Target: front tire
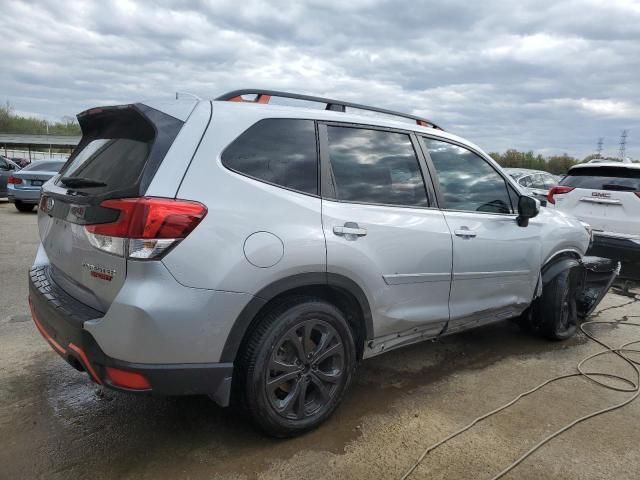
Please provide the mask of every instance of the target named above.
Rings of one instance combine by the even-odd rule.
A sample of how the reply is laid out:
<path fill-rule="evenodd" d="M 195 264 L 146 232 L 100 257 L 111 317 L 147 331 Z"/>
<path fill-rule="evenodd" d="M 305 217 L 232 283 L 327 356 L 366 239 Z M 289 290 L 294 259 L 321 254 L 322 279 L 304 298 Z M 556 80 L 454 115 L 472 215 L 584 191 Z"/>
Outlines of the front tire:
<path fill-rule="evenodd" d="M 15 201 L 15 206 L 18 211 L 24 213 L 31 212 L 34 210 L 35 206 L 34 204 L 26 204 L 18 200 Z"/>
<path fill-rule="evenodd" d="M 576 278 L 575 269 L 567 269 L 559 274 L 544 286 L 542 296 L 538 301 L 535 310 L 535 314 L 537 318 L 537 324 L 542 335 L 551 340 L 565 340 L 572 337 L 576 333 L 578 321 L 576 299 Z"/>
<path fill-rule="evenodd" d="M 278 305 L 261 318 L 243 347 L 238 364 L 238 383 L 242 404 L 256 425 L 269 435 L 277 437 L 291 437 L 315 428 L 325 421 L 338 406 L 351 381 L 356 362 L 355 344 L 351 330 L 342 312 L 334 306 L 320 299 L 308 297 L 296 297 Z"/>

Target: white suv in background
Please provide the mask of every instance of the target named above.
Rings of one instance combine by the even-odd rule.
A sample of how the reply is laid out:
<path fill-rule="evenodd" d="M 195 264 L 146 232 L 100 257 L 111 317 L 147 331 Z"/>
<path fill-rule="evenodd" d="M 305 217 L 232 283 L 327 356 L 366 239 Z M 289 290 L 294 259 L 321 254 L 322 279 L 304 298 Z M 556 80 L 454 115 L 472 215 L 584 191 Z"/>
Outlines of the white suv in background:
<path fill-rule="evenodd" d="M 591 163 L 576 165 L 569 170 L 567 176 L 549 192 L 548 203 L 554 205 L 558 209 L 569 213 L 592 226 L 594 237 L 592 253 L 623 261 L 623 276 L 636 276 L 640 270 L 640 164 L 634 163 L 606 162 L 608 163 Z"/>

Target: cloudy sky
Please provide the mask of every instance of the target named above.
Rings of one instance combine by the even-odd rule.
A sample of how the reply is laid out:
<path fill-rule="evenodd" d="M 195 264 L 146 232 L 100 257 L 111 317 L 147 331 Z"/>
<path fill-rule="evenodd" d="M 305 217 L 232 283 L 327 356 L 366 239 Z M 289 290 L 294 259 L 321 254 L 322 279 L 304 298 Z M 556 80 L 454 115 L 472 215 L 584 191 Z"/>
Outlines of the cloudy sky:
<path fill-rule="evenodd" d="M 246 87 L 278 89 L 336 97 L 421 114 L 491 151 L 509 148 L 530 149 L 543 154 L 567 153 L 580 156 L 594 152 L 598 137 L 605 137 L 604 154 L 617 155 L 620 130 L 629 129 L 628 154 L 640 159 L 640 0 L 504 0 L 390 1 L 378 0 L 238 1 L 172 0 L 154 2 L 45 0 L 18 1 L 0 0 L 0 102 L 8 101 L 20 112 L 56 119 L 99 104 L 124 103 L 157 96 L 171 96 L 176 90 L 193 92 L 203 97 L 214 97 L 226 91 Z"/>

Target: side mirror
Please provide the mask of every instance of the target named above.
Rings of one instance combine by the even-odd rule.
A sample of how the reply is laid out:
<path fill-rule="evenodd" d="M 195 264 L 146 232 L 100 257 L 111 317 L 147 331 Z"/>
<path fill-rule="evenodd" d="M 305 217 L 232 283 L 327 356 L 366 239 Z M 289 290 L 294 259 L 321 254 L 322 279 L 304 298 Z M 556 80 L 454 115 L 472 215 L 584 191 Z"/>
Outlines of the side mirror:
<path fill-rule="evenodd" d="M 540 208 L 540 201 L 532 197 L 526 196 L 520 196 L 518 204 L 518 213 L 517 222 L 519 226 L 524 227 L 528 226 L 530 218 L 533 218 L 539 214 Z"/>

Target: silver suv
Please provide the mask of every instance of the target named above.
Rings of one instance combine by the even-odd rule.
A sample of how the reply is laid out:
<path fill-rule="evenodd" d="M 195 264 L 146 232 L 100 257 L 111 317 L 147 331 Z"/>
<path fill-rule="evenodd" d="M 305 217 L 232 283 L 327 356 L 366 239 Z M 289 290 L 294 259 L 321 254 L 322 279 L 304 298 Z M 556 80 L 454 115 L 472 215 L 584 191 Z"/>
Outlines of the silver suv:
<path fill-rule="evenodd" d="M 36 327 L 62 357 L 97 383 L 117 390 L 166 394 L 207 394 L 224 407 L 236 401 L 264 431 L 275 436 L 291 436 L 317 426 L 332 413 L 346 392 L 358 361 L 402 346 L 510 318 L 553 339 L 566 339 L 576 331 L 577 316 L 591 311 L 607 289 L 615 270 L 605 263 L 584 260 L 591 236 L 584 224 L 562 212 L 539 208 L 539 202 L 522 194 L 517 185 L 481 149 L 419 117 L 340 101 L 278 92 L 234 91 L 213 101 L 187 99 L 95 108 L 78 114 L 83 139 L 59 174 L 44 185 L 38 215 L 41 245 L 30 273 L 30 303 Z M 290 106 L 298 100 L 324 109 Z M 272 104 L 285 98 L 288 106 Z"/>

